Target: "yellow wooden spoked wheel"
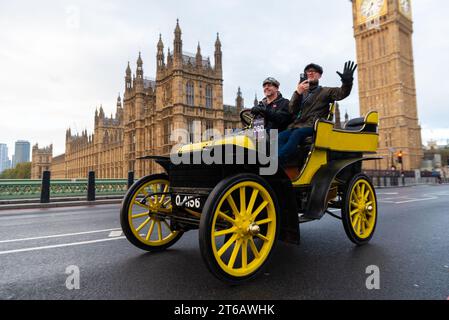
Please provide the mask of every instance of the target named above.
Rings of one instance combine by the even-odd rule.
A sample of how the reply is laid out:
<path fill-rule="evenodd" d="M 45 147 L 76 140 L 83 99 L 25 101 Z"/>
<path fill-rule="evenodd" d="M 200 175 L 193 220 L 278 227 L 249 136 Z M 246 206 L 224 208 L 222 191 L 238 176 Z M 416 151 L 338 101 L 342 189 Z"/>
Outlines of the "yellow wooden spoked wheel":
<path fill-rule="evenodd" d="M 365 244 L 372 238 L 377 222 L 377 201 L 374 188 L 369 178 L 363 174 L 359 174 L 352 179 L 345 196 L 345 201 L 343 213 L 343 221 L 346 232 L 351 241 L 359 245 Z"/>
<path fill-rule="evenodd" d="M 167 175 L 151 175 L 143 178 L 134 184 L 128 192 L 123 203 L 121 214 L 121 222 L 123 231 L 130 242 L 142 249 L 152 251 L 163 250 L 174 244 L 178 240 L 182 234 L 178 231 L 172 230 L 169 218 L 172 211 L 171 199 L 169 195 L 163 194 L 169 192 L 169 183 Z"/>
<path fill-rule="evenodd" d="M 218 185 L 210 195 L 203 211 L 200 227 L 200 244 L 203 257 L 212 273 L 219 278 L 232 283 L 236 283 L 247 280 L 258 273 L 269 257 L 277 237 L 277 207 L 276 200 L 271 189 L 264 180 L 254 175 L 242 174 L 226 180 Z"/>

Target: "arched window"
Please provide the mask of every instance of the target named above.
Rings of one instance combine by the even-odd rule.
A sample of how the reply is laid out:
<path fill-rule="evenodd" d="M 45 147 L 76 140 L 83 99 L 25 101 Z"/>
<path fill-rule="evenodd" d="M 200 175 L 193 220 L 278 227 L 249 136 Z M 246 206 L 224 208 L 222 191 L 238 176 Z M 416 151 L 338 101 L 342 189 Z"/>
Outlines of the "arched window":
<path fill-rule="evenodd" d="M 186 93 L 187 105 L 193 106 L 194 104 L 194 85 L 192 81 L 188 81 L 186 87 Z"/>
<path fill-rule="evenodd" d="M 214 125 L 212 120 L 206 120 L 206 140 L 213 140 L 214 138 L 213 133 Z"/>
<path fill-rule="evenodd" d="M 189 141 L 187 142 L 192 143 L 194 142 L 194 133 L 195 135 L 194 128 L 194 121 L 193 119 L 189 119 L 187 123 L 187 129 L 189 137 L 188 136 Z"/>
<path fill-rule="evenodd" d="M 171 122 L 169 119 L 165 119 L 163 123 L 163 140 L 165 145 L 170 144 L 171 129 Z"/>
<path fill-rule="evenodd" d="M 206 108 L 212 108 L 213 96 L 212 86 L 211 85 L 207 85 L 206 88 Z"/>

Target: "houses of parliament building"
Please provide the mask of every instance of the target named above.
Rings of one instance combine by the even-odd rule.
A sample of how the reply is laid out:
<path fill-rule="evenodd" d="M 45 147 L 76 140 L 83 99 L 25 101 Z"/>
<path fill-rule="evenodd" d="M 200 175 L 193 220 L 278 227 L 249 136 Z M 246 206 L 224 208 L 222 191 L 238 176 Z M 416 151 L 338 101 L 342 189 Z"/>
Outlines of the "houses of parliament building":
<path fill-rule="evenodd" d="M 125 87 L 123 99 L 118 96 L 115 116 L 107 117 L 102 107 L 95 112 L 95 122 L 94 131 L 91 135 L 86 131 L 73 135 L 70 128 L 66 132 L 66 145 L 65 154 L 52 158 L 52 146 L 41 148 L 37 145 L 33 146 L 32 179 L 40 178 L 44 170 L 51 170 L 53 179 L 85 178 L 88 171 L 95 171 L 98 178 L 126 178 L 128 171 L 134 171 L 137 177 L 160 171 L 160 167 L 151 161 L 136 160 L 147 155 L 168 155 L 174 143 L 170 136 L 174 130 L 183 129 L 191 135 L 214 130 L 223 134 L 227 130 L 241 127 L 239 114 L 244 107 L 244 101 L 239 87 L 235 106 L 223 105 L 223 74 L 221 42 L 218 35 L 215 43 L 214 66 L 209 59 L 202 56 L 199 43 L 195 55 L 183 51 L 182 33 L 178 20 L 174 33 L 173 53 L 169 48 L 166 57 L 162 38 L 157 44 L 157 65 L 155 81 L 144 77 L 143 62 L 140 53 L 134 75 L 128 62 L 125 74 Z"/>
<path fill-rule="evenodd" d="M 53 178 L 85 178 L 89 170 L 94 170 L 99 178 L 125 178 L 128 171 L 135 171 L 137 178 L 160 169 L 150 161 L 135 161 L 138 157 L 149 155 L 168 155 L 173 144 L 169 134 L 176 129 L 186 129 L 189 133 L 213 128 L 221 133 L 226 129 L 240 127 L 239 113 L 243 107 L 243 99 L 239 88 L 235 106 L 223 106 L 223 72 L 221 44 L 217 34 L 213 67 L 209 59 L 203 59 L 199 44 L 196 55 L 186 54 L 183 50 L 180 26 L 178 22 L 174 34 L 173 53 L 169 49 L 166 58 L 162 38 L 157 45 L 157 66 L 155 82 L 144 77 L 142 60 L 139 53 L 136 72 L 133 76 L 129 63 L 126 70 L 124 98 L 118 97 L 115 117 L 107 118 L 102 108 L 95 113 L 95 132 L 90 135 L 85 131 L 80 135 L 72 135 L 70 128 L 66 133 L 66 153 L 51 159 L 51 148 L 40 149 L 37 145 L 33 148 L 32 178 L 39 178 L 42 171 L 50 169 Z M 395 154 L 399 152 L 403 154 L 402 170 L 420 169 L 423 156 L 420 127 L 418 117 L 415 82 L 412 38 L 413 30 L 411 0 L 352 0 L 353 28 L 357 55 L 360 108 L 360 114 L 365 115 L 372 110 L 378 110 L 380 118 L 378 155 L 384 159 L 371 162 L 365 169 L 385 170 L 399 166 Z"/>

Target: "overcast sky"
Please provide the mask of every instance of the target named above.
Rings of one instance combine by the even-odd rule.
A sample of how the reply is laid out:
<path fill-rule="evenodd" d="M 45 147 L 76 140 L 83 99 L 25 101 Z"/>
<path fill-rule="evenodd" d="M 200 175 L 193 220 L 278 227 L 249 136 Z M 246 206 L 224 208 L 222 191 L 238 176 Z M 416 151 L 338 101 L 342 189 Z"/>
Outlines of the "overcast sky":
<path fill-rule="evenodd" d="M 210 56 L 213 64 L 214 41 L 219 31 L 223 47 L 224 81 L 224 103 L 235 104 L 236 87 L 241 86 L 247 107 L 253 103 L 255 93 L 262 98 L 261 81 L 268 76 L 275 76 L 281 83 L 281 92 L 289 98 L 305 64 L 312 61 L 319 63 L 325 68 L 322 84 L 327 85 L 340 85 L 340 80 L 334 71 L 342 69 L 345 60 L 355 59 L 355 42 L 353 36 L 351 3 L 347 0 L 284 1 L 246 0 L 120 1 L 116 0 L 84 1 L 12 1 L 0 0 L 0 143 L 7 143 L 12 155 L 14 141 L 22 139 L 42 145 L 54 144 L 54 156 L 65 151 L 65 130 L 71 126 L 72 132 L 93 131 L 95 108 L 102 104 L 107 116 L 115 111 L 117 94 L 123 92 L 125 67 L 129 59 L 134 70 L 138 52 L 142 51 L 145 77 L 155 77 L 156 45 L 160 32 L 166 48 L 173 48 L 173 31 L 178 17 L 183 34 L 183 51 L 195 52 L 200 40 L 203 56 Z M 446 15 L 449 4 L 446 0 L 416 0 L 412 2 L 415 33 L 413 39 L 419 115 L 425 141 L 432 137 L 440 140 L 449 139 L 449 106 L 447 94 L 449 87 L 448 41 L 449 25 Z M 351 117 L 359 116 L 357 85 L 351 97 L 341 103 L 342 114 L 347 110 Z"/>

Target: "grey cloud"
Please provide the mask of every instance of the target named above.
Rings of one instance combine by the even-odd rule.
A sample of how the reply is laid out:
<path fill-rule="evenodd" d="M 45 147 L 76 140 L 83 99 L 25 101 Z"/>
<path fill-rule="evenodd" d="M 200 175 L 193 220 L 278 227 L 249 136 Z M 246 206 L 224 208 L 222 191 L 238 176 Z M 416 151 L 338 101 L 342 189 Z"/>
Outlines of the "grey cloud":
<path fill-rule="evenodd" d="M 200 41 L 203 54 L 211 57 L 212 61 L 216 32 L 220 32 L 224 56 L 224 103 L 234 103 L 237 87 L 241 86 L 247 106 L 252 104 L 255 92 L 262 98 L 261 80 L 269 74 L 281 80 L 283 94 L 288 97 L 293 91 L 303 65 L 314 60 L 325 67 L 324 84 L 335 85 L 340 82 L 334 71 L 341 69 L 345 60 L 355 58 L 351 5 L 349 1 L 322 0 L 314 1 L 239 1 L 235 0 L 191 1 L 51 1 L 40 1 L 2 2 L 0 13 L 0 71 L 0 86 L 3 90 L 0 99 L 0 141 L 8 143 L 11 150 L 14 139 L 25 138 L 44 144 L 55 142 L 56 153 L 64 151 L 64 128 L 75 125 L 79 130 L 92 128 L 95 107 L 102 103 L 108 115 L 114 110 L 117 92 L 123 90 L 124 70 L 129 59 L 134 69 L 138 51 L 142 51 L 146 76 L 155 76 L 155 59 L 158 34 L 162 34 L 166 50 L 172 46 L 174 24 L 179 17 L 186 51 L 195 51 L 197 42 Z M 449 31 L 449 25 L 445 16 L 448 3 L 441 0 L 413 1 L 413 11 L 415 24 L 414 49 L 419 113 L 423 128 L 448 128 L 449 111 L 444 88 L 449 87 L 449 79 L 445 76 L 449 71 L 446 55 L 449 44 L 445 36 Z M 359 115 L 357 86 L 353 95 L 341 103 L 343 112 L 347 109 L 351 116 Z M 67 28 L 67 8 L 79 7 L 80 19 L 79 30 Z M 16 124 L 14 131 L 4 129 L 12 123 Z M 24 123 L 23 115 L 35 121 Z M 45 128 L 50 128 L 43 132 L 41 119 L 45 119 Z"/>

